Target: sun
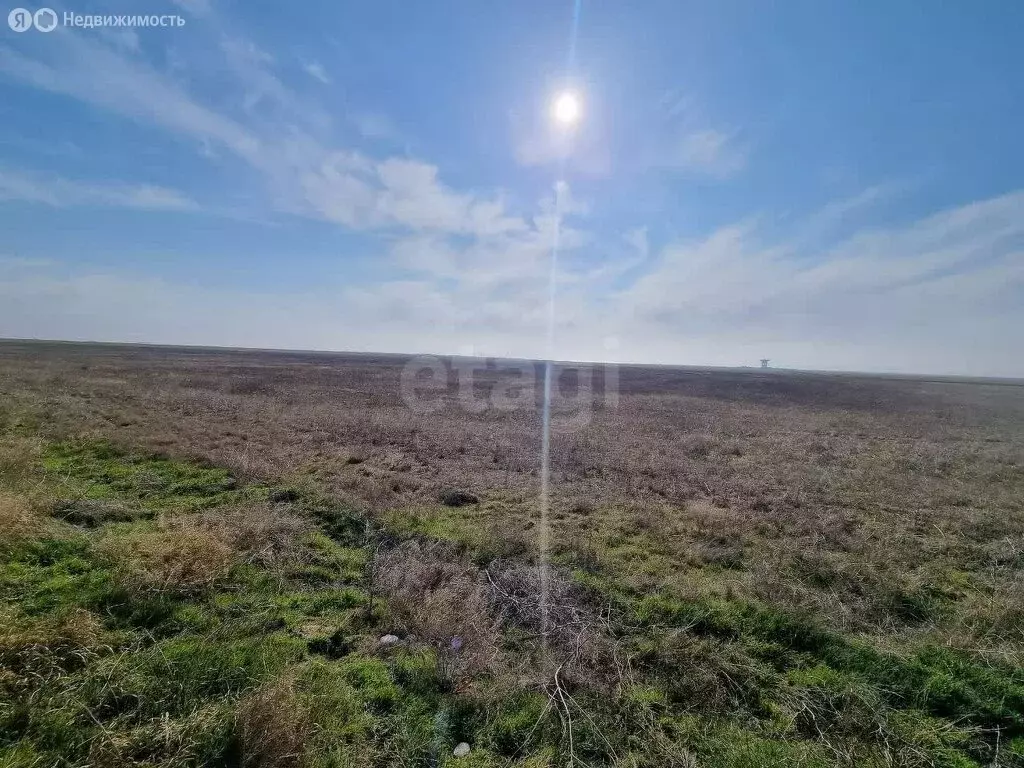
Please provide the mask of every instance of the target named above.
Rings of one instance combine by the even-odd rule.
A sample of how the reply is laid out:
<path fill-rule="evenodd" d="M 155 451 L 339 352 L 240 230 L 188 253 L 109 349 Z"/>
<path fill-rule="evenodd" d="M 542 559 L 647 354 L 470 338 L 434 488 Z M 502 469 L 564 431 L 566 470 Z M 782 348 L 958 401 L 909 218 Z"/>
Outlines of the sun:
<path fill-rule="evenodd" d="M 575 93 L 567 91 L 559 94 L 555 99 L 552 106 L 552 115 L 556 123 L 567 127 L 575 125 L 579 121 L 581 112 L 581 106 L 579 98 Z"/>

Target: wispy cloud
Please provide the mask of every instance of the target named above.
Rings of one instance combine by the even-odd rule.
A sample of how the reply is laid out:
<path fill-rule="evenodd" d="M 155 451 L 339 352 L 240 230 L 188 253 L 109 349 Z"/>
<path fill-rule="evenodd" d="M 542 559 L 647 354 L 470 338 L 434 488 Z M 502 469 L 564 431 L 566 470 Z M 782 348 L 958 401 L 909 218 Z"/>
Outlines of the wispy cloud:
<path fill-rule="evenodd" d="M 1006 349 L 1021 348 L 1014 331 L 1024 320 L 1024 191 L 950 209 L 900 226 L 863 229 L 812 253 L 804 250 L 803 228 L 797 226 L 789 240 L 767 241 L 752 222 L 727 226 L 696 242 L 667 246 L 659 255 L 656 267 L 617 296 L 617 313 L 623 325 L 664 350 L 681 338 L 700 344 L 702 349 L 749 349 L 750 360 L 759 349 L 802 347 L 798 355 L 825 367 L 976 372 L 1024 373 L 1020 362 L 1005 360 Z M 978 343 L 971 350 L 966 340 L 973 335 Z"/>
<path fill-rule="evenodd" d="M 641 227 L 628 231 L 624 236 L 625 241 L 634 248 L 639 257 L 644 260 L 648 258 L 650 251 L 647 227 Z"/>
<path fill-rule="evenodd" d="M 752 222 L 731 225 L 693 242 L 673 244 L 651 253 L 640 276 L 608 295 L 588 290 L 600 278 L 586 265 L 562 265 L 557 309 L 556 354 L 567 358 L 600 359 L 608 354 L 605 339 L 617 338 L 616 356 L 627 361 L 666 361 L 735 365 L 769 356 L 786 366 L 1024 376 L 1019 330 L 1024 321 L 1024 191 L 951 209 L 886 229 L 865 229 L 834 242 L 814 260 L 800 246 L 800 225 L 787 240 L 769 241 Z M 405 274 L 368 287 L 265 293 L 206 289 L 103 273 L 35 270 L 0 276 L 0 325 L 20 335 L 317 348 L 455 352 L 470 345 L 482 353 L 530 356 L 542 354 L 546 305 L 546 247 L 550 233 L 543 222 L 538 229 L 504 233 L 466 244 L 443 233 L 412 235 L 397 240 L 390 256 Z M 639 251 L 645 238 L 635 231 L 626 238 Z"/>
<path fill-rule="evenodd" d="M 120 207 L 149 210 L 183 211 L 198 210 L 199 206 L 192 200 L 178 191 L 159 186 L 110 182 L 100 183 L 73 181 L 54 175 L 12 170 L 0 168 L 0 200 L 43 203 L 54 207 L 87 206 Z"/>
<path fill-rule="evenodd" d="M 643 165 L 652 167 L 720 179 L 728 179 L 738 174 L 747 166 L 751 147 L 742 139 L 740 130 L 714 125 L 692 95 L 671 90 L 663 94 L 650 118 L 649 141 L 644 150 Z"/>
<path fill-rule="evenodd" d="M 266 51 L 224 26 L 206 0 L 176 0 L 188 13 L 202 15 L 217 73 L 215 86 L 197 76 L 200 67 L 183 54 L 168 71 L 142 56 L 130 42 L 58 29 L 60 45 L 22 49 L 0 44 L 0 73 L 13 80 L 114 114 L 195 148 L 202 157 L 244 179 L 279 213 L 315 219 L 361 233 L 373 233 L 384 276 L 372 285 L 302 291 L 219 291 L 89 269 L 19 269 L 0 272 L 0 326 L 22 335 L 247 345 L 452 352 L 470 343 L 478 350 L 520 356 L 542 353 L 548 295 L 548 270 L 555 223 L 554 194 L 529 203 L 512 203 L 500 190 L 458 188 L 439 165 L 408 153 L 389 157 L 399 133 L 377 113 L 334 114 L 307 93 L 324 91 L 296 68 L 303 60 Z M 623 360 L 736 364 L 768 355 L 782 364 L 1024 374 L 1018 329 L 1024 322 L 1024 192 L 983 200 L 899 224 L 873 227 L 865 214 L 893 191 L 881 184 L 781 225 L 766 212 L 681 242 L 659 243 L 657 230 L 590 220 L 588 207 L 562 189 L 561 259 L 556 277 L 559 356 L 602 358 L 605 338 L 615 336 Z M 616 164 L 721 180 L 736 179 L 752 161 L 752 142 L 743 130 L 701 108 L 692 96 L 671 92 L 654 104 L 648 140 L 614 155 Z M 185 190 L 108 180 L 90 181 L 0 168 L 0 198 L 58 206 L 86 205 L 174 211 L 199 208 Z M 563 149 L 540 108 L 526 119 L 512 118 L 514 159 L 529 167 L 555 161 Z M 574 172 L 601 174 L 611 171 L 612 143 L 597 118 L 582 125 L 571 160 Z M 320 63 L 306 58 L 305 74 L 325 84 L 332 78 Z"/>
<path fill-rule="evenodd" d="M 143 123 L 157 126 L 174 134 L 223 146 L 253 165 L 262 165 L 264 161 L 261 142 L 238 122 L 196 102 L 177 84 L 148 65 L 83 36 L 58 30 L 62 36 L 61 45 L 47 46 L 44 54 L 47 58 L 30 58 L 6 46 L 0 46 L 0 71 L 9 77 L 50 92 L 64 95 Z"/>
<path fill-rule="evenodd" d="M 349 119 L 362 137 L 373 140 L 383 140 L 400 141 L 402 137 L 401 133 L 392 120 L 385 115 L 373 112 L 363 111 L 357 111 L 350 115 Z"/>
<path fill-rule="evenodd" d="M 319 137 L 327 120 L 316 107 L 305 103 L 273 73 L 274 57 L 248 41 L 235 37 L 221 37 L 220 50 L 244 97 L 241 107 L 245 117 L 230 115 L 185 90 L 181 83 L 112 48 L 71 33 L 63 46 L 47 49 L 46 58 L 33 59 L 0 45 L 0 72 L 50 92 L 63 94 L 162 130 L 176 137 L 195 140 L 205 156 L 217 156 L 217 150 L 226 150 L 264 177 L 275 207 L 283 212 L 320 218 L 358 230 L 399 227 L 485 236 L 527 226 L 522 218 L 506 214 L 503 202 L 498 197 L 456 192 L 440 182 L 436 166 L 408 158 L 370 158 L 350 148 L 340 148 Z"/>
<path fill-rule="evenodd" d="M 395 158 L 375 162 L 357 153 L 336 152 L 325 159 L 320 167 L 308 170 L 303 176 L 302 183 L 308 205 L 326 219 L 354 229 L 406 228 L 415 230 L 486 236 L 524 229 L 528 226 L 522 218 L 509 215 L 500 199 L 486 199 L 474 195 L 456 192 L 440 182 L 437 167 L 419 161 Z"/>
<path fill-rule="evenodd" d="M 119 48 L 132 53 L 137 53 L 141 50 L 139 37 L 136 31 L 132 29 L 120 29 L 116 28 L 100 27 L 97 32 L 115 47 Z"/>
<path fill-rule="evenodd" d="M 315 62 L 310 62 L 305 64 L 303 68 L 310 76 L 326 85 L 330 84 L 331 80 L 322 64 Z"/>
<path fill-rule="evenodd" d="M 663 167 L 721 178 L 729 178 L 742 170 L 747 163 L 747 149 L 739 143 L 735 133 L 728 133 L 713 129 L 705 129 L 681 134 L 658 155 L 657 162 Z"/>

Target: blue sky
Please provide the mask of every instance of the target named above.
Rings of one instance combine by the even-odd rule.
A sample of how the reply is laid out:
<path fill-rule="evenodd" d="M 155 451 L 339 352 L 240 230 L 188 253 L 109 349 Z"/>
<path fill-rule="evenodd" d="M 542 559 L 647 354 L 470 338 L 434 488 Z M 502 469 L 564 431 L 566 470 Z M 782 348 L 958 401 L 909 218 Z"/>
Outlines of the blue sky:
<path fill-rule="evenodd" d="M 51 6 L 78 14 L 181 14 L 182 27 L 0 31 L 0 336 L 294 348 L 544 356 L 550 251 L 557 217 L 561 223 L 554 355 L 561 358 L 720 365 L 754 364 L 762 355 L 789 367 L 1024 376 L 1024 152 L 1021 148 L 1024 5 L 1010 0 L 974 3 L 848 2 L 582 2 L 574 69 L 567 73 L 572 1 L 276 3 L 170 0 L 155 5 L 119 2 Z M 550 99 L 565 86 L 581 95 L 584 119 L 569 135 L 550 121 Z"/>

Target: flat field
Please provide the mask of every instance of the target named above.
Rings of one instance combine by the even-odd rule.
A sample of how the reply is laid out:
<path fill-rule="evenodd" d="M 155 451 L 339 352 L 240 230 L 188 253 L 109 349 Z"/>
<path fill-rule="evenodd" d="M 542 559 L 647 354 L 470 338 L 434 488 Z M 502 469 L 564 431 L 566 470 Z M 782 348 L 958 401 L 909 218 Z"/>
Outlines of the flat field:
<path fill-rule="evenodd" d="M 552 410 L 550 505 L 541 506 L 541 366 L 530 363 L 9 341 L 0 347 L 0 766 L 391 766 L 749 766 L 1024 766 L 1024 382 L 729 369 L 559 366 Z"/>

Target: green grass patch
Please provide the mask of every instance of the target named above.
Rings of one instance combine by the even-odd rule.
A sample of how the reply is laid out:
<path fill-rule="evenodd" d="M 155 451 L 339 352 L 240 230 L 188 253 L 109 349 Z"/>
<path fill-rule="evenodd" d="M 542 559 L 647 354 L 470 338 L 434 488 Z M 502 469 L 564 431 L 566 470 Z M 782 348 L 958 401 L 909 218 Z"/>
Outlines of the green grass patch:
<path fill-rule="evenodd" d="M 240 489 L 237 482 L 228 471 L 194 462 L 179 461 L 160 456 L 127 453 L 103 440 L 69 441 L 52 445 L 44 452 L 43 465 L 49 476 L 61 484 L 60 491 L 71 501 L 80 503 L 84 500 L 112 500 L 143 503 L 149 512 L 170 509 L 192 510 L 206 508 L 264 494 L 263 489 Z M 57 514 L 61 513 L 58 503 Z"/>
<path fill-rule="evenodd" d="M 136 765 L 169 768 L 208 765 L 298 765 L 287 750 L 299 750 L 306 767 L 564 765 L 572 758 L 592 766 L 737 766 L 930 765 L 967 768 L 993 763 L 997 741 L 1003 764 L 1024 760 L 1024 670 L 923 640 L 901 654 L 825 626 L 813 615 L 782 610 L 768 602 L 660 585 L 675 562 L 651 532 L 612 531 L 590 537 L 591 551 L 567 543 L 555 561 L 572 575 L 572 599 L 598 614 L 616 652 L 567 680 L 566 701 L 552 701 L 549 678 L 536 678 L 537 641 L 523 629 L 503 635 L 503 661 L 467 679 L 453 679 L 443 662 L 448 650 L 417 641 L 408 627 L 399 646 L 379 648 L 389 609 L 378 595 L 369 613 L 370 547 L 383 539 L 363 515 L 312 487 L 242 485 L 221 468 L 118 449 L 104 441 L 69 441 L 42 448 L 42 481 L 54 520 L 3 547 L 0 570 L 0 766 Z M 532 556 L 518 536 L 530 513 L 524 505 L 513 522 L 491 519 L 519 502 L 494 496 L 476 505 L 422 507 L 389 512 L 384 522 L 385 533 L 458 543 L 464 565 Z M 314 531 L 296 525 L 297 554 L 284 560 L 233 557 L 203 518 L 249 502 L 314 522 Z M 958 595 L 959 576 L 942 587 L 891 588 L 887 610 L 911 624 L 935 620 Z M 713 585 L 735 563 L 677 564 Z M 451 750 L 462 740 L 472 745 L 470 756 L 454 759 Z M 215 578 L 202 578 L 215 554 L 221 558 Z M 0 492 L 19 491 L 0 477 Z M 444 585 L 440 569 L 428 592 Z M 624 676 L 610 678 L 615 663 Z"/>

